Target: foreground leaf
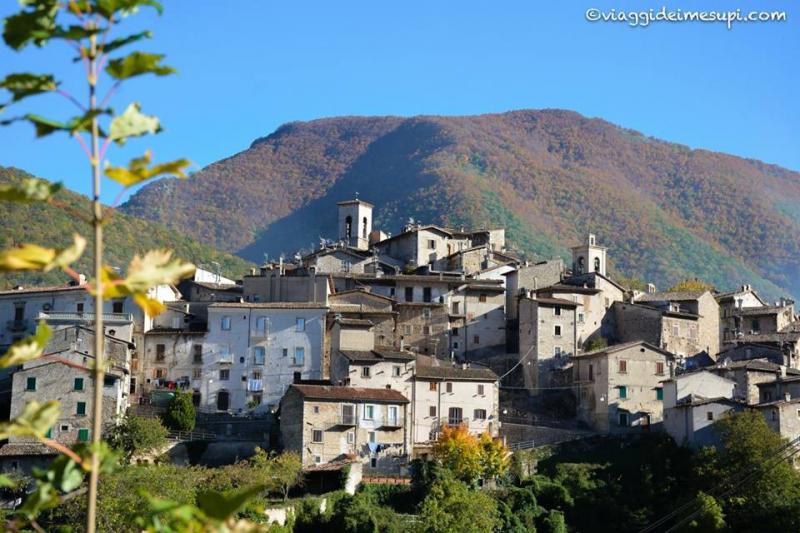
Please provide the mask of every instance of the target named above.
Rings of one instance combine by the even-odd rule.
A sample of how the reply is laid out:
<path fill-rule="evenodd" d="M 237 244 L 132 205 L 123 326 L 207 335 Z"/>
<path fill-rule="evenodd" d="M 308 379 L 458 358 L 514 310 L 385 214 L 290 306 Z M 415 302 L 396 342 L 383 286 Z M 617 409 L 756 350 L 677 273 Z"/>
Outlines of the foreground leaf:
<path fill-rule="evenodd" d="M 134 52 L 122 58 L 110 60 L 105 69 L 108 74 L 112 77 L 119 80 L 128 79 L 137 76 L 151 73 L 158 76 L 168 75 L 177 72 L 174 68 L 160 64 L 165 55 L 161 54 L 154 54 L 139 52 Z"/>
<path fill-rule="evenodd" d="M 249 501 L 264 490 L 264 486 L 256 485 L 236 492 L 232 494 L 225 494 L 218 492 L 212 491 L 200 493 L 197 497 L 198 507 L 206 516 L 219 521 L 225 521 L 229 519 Z"/>
<path fill-rule="evenodd" d="M 149 167 L 151 160 L 151 153 L 149 150 L 140 158 L 132 159 L 127 169 L 120 167 L 107 167 L 104 171 L 107 177 L 127 187 L 135 185 L 152 178 L 164 175 L 170 175 L 182 178 L 186 178 L 185 169 L 191 164 L 187 159 L 181 159 Z"/>
<path fill-rule="evenodd" d="M 103 114 L 109 114 L 111 111 L 104 109 L 96 109 L 85 112 L 87 113 L 72 118 L 65 123 L 34 114 L 28 114 L 23 117 L 34 125 L 37 137 L 43 137 L 58 131 L 63 131 L 71 134 L 90 131 L 92 122 L 94 118 Z M 101 131 L 101 136 L 105 137 L 105 133 Z"/>
<path fill-rule="evenodd" d="M 109 138 L 122 146 L 128 138 L 132 137 L 158 133 L 161 129 L 160 123 L 158 118 L 154 116 L 149 116 L 140 112 L 140 105 L 133 101 L 122 114 L 114 118 L 111 122 L 109 134 Z"/>
<path fill-rule="evenodd" d="M 52 36 L 56 29 L 55 19 L 60 7 L 57 0 L 42 0 L 31 6 L 32 10 L 26 10 L 6 18 L 4 24 L 3 38 L 6 44 L 13 49 L 20 50 L 31 42 L 38 46 L 45 44 Z"/>
<path fill-rule="evenodd" d="M 47 201 L 64 186 L 60 183 L 52 183 L 46 180 L 35 178 L 26 178 L 18 185 L 6 185 L 0 186 L 0 200 L 25 203 L 32 202 Z"/>
<path fill-rule="evenodd" d="M 21 365 L 28 361 L 38 358 L 42 354 L 47 342 L 51 336 L 53 330 L 43 321 L 39 321 L 36 332 L 33 336 L 15 341 L 2 357 L 0 357 L 0 368 L 6 368 L 10 366 Z"/>
<path fill-rule="evenodd" d="M 56 90 L 58 85 L 52 75 L 40 75 L 28 73 L 20 73 L 18 74 L 10 74 L 0 82 L 0 87 L 9 91 L 12 95 L 12 101 L 15 102 L 32 95 L 44 93 Z"/>
<path fill-rule="evenodd" d="M 60 251 L 43 247 L 33 244 L 24 244 L 19 247 L 0 251 L 0 272 L 8 271 L 29 270 L 48 272 L 57 268 L 65 268 L 81 256 L 86 246 L 86 239 L 75 233 L 73 245 Z"/>
<path fill-rule="evenodd" d="M 172 250 L 153 250 L 148 252 L 142 257 L 136 254 L 130 263 L 124 285 L 134 293 L 143 292 L 154 286 L 166 284 L 175 284 L 180 280 L 193 275 L 195 271 L 195 266 L 179 259 L 172 259 Z"/>
<path fill-rule="evenodd" d="M 21 414 L 17 417 L 7 422 L 0 423 L 0 440 L 9 438 L 11 436 L 43 438 L 48 430 L 56 423 L 60 415 L 59 402 L 54 400 L 43 403 L 34 400 L 28 403 Z"/>

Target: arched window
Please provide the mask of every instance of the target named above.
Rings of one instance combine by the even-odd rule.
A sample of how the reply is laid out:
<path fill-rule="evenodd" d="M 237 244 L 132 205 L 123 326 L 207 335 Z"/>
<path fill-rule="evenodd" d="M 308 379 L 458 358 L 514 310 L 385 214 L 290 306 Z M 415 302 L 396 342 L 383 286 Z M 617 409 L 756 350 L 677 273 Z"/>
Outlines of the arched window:
<path fill-rule="evenodd" d="M 585 269 L 585 264 L 583 255 L 578 258 L 577 267 L 577 273 L 579 274 L 583 273 Z"/>
<path fill-rule="evenodd" d="M 368 221 L 367 217 L 363 217 L 362 223 L 363 223 L 362 236 L 365 240 L 368 237 L 367 232 Z"/>
<path fill-rule="evenodd" d="M 345 220 L 345 236 L 348 241 L 352 236 L 352 217 L 348 215 Z"/>
<path fill-rule="evenodd" d="M 594 270 L 595 272 L 599 272 L 600 270 L 600 259 L 599 257 L 595 257 L 594 260 Z"/>

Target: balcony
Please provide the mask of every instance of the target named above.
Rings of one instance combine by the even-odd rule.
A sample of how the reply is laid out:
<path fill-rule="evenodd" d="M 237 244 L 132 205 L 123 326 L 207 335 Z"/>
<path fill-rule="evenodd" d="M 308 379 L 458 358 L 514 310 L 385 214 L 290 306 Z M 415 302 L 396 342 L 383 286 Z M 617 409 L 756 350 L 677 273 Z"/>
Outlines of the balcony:
<path fill-rule="evenodd" d="M 29 321 L 25 319 L 19 320 L 11 320 L 7 321 L 7 329 L 12 332 L 19 332 L 26 331 L 29 325 Z"/>
<path fill-rule="evenodd" d="M 357 425 L 357 418 L 355 414 L 341 414 L 337 416 L 337 417 L 333 425 L 336 426 L 346 426 L 348 427 Z"/>
<path fill-rule="evenodd" d="M 91 312 L 40 312 L 37 319 L 42 319 L 48 322 L 93 322 L 95 318 L 95 314 Z M 133 322 L 133 315 L 129 313 L 103 313 L 102 316 L 104 322 L 108 324 L 124 324 Z"/>
<path fill-rule="evenodd" d="M 400 428 L 404 426 L 404 421 L 402 416 L 395 417 L 385 417 L 373 420 L 375 428 L 394 429 Z"/>

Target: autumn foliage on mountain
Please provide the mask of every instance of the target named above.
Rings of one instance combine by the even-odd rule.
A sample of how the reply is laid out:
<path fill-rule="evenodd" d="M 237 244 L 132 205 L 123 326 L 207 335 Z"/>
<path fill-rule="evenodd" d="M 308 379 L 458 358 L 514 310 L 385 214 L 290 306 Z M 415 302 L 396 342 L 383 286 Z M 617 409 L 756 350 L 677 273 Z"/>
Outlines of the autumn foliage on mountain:
<path fill-rule="evenodd" d="M 153 249 L 166 248 L 174 250 L 176 256 L 215 271 L 218 262 L 222 275 L 239 276 L 247 273 L 252 264 L 236 256 L 218 251 L 191 238 L 178 234 L 155 222 L 140 219 L 117 212 L 113 214 L 111 222 L 105 226 L 107 248 L 105 254 L 109 265 L 124 268 L 135 254 L 140 254 Z M 0 218 L 3 222 L 0 231 L 0 248 L 9 248 L 24 243 L 33 243 L 48 247 L 63 248 L 71 244 L 73 233 L 88 234 L 91 226 L 78 218 L 78 214 L 90 212 L 89 201 L 87 197 L 62 189 L 53 197 L 58 206 L 41 203 L 22 203 L 0 202 Z M 18 284 L 59 284 L 68 282 L 68 278 L 58 270 L 46 273 L 0 274 L 0 289 L 7 289 Z M 17 184 L 30 175 L 18 169 L 0 166 L 0 185 Z M 75 267 L 80 273 L 89 273 L 92 259 L 91 243 Z"/>
<path fill-rule="evenodd" d="M 121 208 L 124 213 L 152 220 L 253 261 L 318 246 L 319 237 L 336 238 L 336 202 L 358 195 L 376 205 L 374 226 L 395 234 L 408 217 L 427 223 L 469 227 L 506 226 L 510 243 L 532 260 L 568 255 L 568 247 L 582 241 L 589 230 L 597 234 L 600 242 L 610 247 L 613 273 L 653 282 L 667 288 L 686 278 L 699 278 L 723 290 L 748 281 L 770 298 L 788 292 L 800 295 L 800 178 L 799 174 L 773 165 L 657 140 L 603 121 L 558 109 L 463 117 L 345 117 L 287 124 L 242 152 L 208 166 L 186 181 L 162 180 L 144 187 Z"/>

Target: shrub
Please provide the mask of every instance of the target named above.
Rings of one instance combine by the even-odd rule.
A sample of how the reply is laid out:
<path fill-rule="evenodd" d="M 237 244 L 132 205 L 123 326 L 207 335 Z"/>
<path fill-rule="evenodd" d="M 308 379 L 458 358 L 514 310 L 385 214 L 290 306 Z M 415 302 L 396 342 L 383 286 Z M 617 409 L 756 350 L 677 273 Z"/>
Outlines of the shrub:
<path fill-rule="evenodd" d="M 164 424 L 170 429 L 177 431 L 191 431 L 195 428 L 196 414 L 190 393 L 177 392 L 169 404 L 163 418 Z"/>

